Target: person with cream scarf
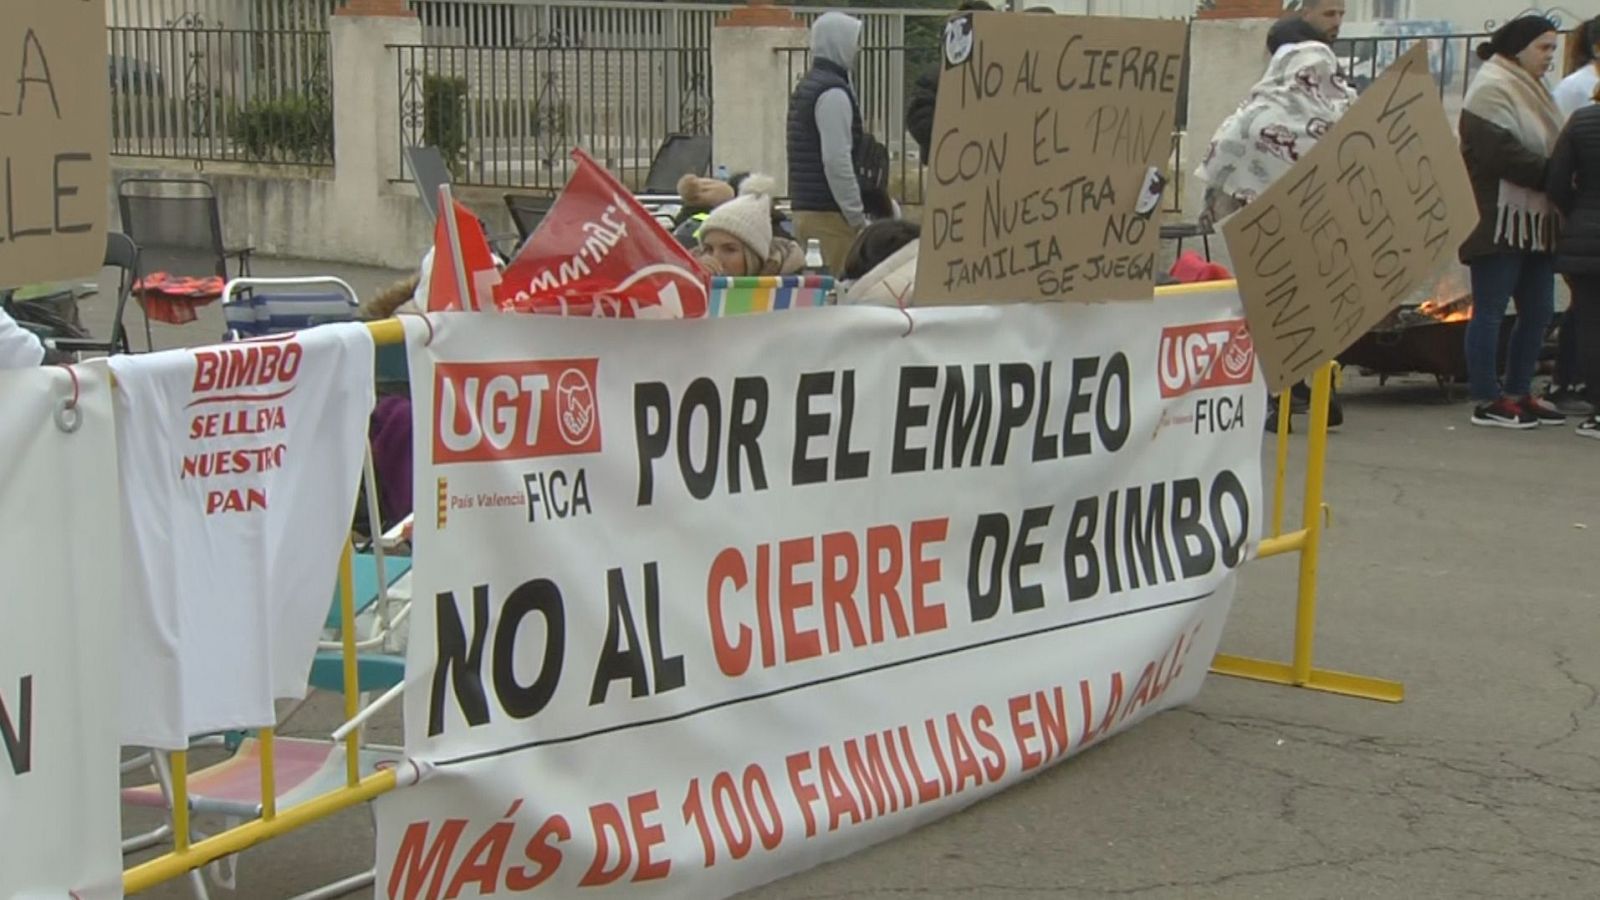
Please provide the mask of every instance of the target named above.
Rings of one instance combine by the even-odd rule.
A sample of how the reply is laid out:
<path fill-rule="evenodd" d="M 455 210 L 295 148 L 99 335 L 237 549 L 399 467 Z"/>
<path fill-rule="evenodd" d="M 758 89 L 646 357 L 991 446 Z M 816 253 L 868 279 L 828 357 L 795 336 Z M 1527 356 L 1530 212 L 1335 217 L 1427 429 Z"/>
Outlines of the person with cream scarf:
<path fill-rule="evenodd" d="M 1484 61 L 1468 91 L 1460 121 L 1461 148 L 1480 212 L 1480 223 L 1460 248 L 1460 261 L 1470 267 L 1474 306 L 1465 341 L 1470 393 L 1475 405 L 1471 420 L 1474 425 L 1519 429 L 1535 429 L 1542 423 L 1561 425 L 1565 418 L 1546 401 L 1532 396 L 1531 381 L 1553 312 L 1554 290 L 1554 251 L 1559 215 L 1544 190 L 1549 159 L 1562 129 L 1563 117 L 1543 79 L 1553 63 L 1558 45 L 1557 28 L 1549 19 L 1529 15 L 1506 22 L 1477 52 Z M 1510 339 L 1503 384 L 1499 377 L 1498 345 L 1507 302 L 1515 298 L 1518 319 Z"/>

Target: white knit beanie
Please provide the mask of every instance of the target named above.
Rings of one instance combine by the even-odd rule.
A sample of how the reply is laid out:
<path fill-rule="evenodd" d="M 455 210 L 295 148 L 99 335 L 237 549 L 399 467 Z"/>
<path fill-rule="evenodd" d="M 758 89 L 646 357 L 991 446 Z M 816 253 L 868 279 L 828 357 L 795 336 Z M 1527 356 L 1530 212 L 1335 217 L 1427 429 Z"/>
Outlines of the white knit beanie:
<path fill-rule="evenodd" d="M 770 195 L 775 182 L 770 177 L 751 174 L 740 184 L 740 196 L 713 209 L 704 222 L 701 230 L 702 234 L 714 230 L 729 233 L 750 249 L 758 259 L 764 260 L 770 255 L 773 238 L 771 215 L 772 203 Z"/>

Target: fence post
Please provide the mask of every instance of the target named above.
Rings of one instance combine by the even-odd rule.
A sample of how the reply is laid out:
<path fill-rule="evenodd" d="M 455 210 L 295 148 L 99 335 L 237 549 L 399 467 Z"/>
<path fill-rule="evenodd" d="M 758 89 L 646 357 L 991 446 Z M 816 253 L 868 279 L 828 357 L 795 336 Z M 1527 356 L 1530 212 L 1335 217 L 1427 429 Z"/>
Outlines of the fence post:
<path fill-rule="evenodd" d="M 369 246 L 363 232 L 377 239 L 394 232 L 378 224 L 387 221 L 382 199 L 387 180 L 400 171 L 401 140 L 400 75 L 393 52 L 387 44 L 422 44 L 422 26 L 416 14 L 407 9 L 403 0 L 350 0 L 329 18 L 332 92 L 334 105 L 334 191 L 337 201 L 329 211 L 353 244 L 367 249 L 366 257 L 382 251 Z"/>
<path fill-rule="evenodd" d="M 1179 164 L 1184 177 L 1179 181 L 1183 186 L 1182 209 L 1194 220 L 1202 210 L 1206 184 L 1198 178 L 1189 177 L 1206 155 L 1214 132 L 1237 107 L 1260 77 L 1267 64 L 1266 35 L 1275 20 L 1268 18 L 1205 18 L 1192 22 L 1189 55 L 1189 86 L 1186 138 L 1182 140 Z"/>
<path fill-rule="evenodd" d="M 808 33 L 803 23 L 787 8 L 774 6 L 765 0 L 754 0 L 747 6 L 736 8 L 713 28 L 711 38 L 712 73 L 715 96 L 712 113 L 713 163 L 727 165 L 730 172 L 759 171 L 775 177 L 780 192 L 786 190 L 786 110 L 791 89 L 788 54 L 778 52 L 781 48 L 807 47 Z"/>

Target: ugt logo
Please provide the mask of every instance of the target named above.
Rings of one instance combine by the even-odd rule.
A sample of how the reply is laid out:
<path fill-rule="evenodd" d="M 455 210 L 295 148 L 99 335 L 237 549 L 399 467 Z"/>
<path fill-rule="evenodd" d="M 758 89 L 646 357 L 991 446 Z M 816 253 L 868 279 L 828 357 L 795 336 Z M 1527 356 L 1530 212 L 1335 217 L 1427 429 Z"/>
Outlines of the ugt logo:
<path fill-rule="evenodd" d="M 585 445 L 596 429 L 596 402 L 591 379 L 585 372 L 577 368 L 570 368 L 563 372 L 557 382 L 557 400 L 558 420 L 563 439 L 570 445 L 576 447 Z"/>
<path fill-rule="evenodd" d="M 579 359 L 437 364 L 434 383 L 436 416 L 434 424 L 433 459 L 436 464 L 511 460 L 593 453 L 602 450 L 596 390 L 598 359 Z"/>
<path fill-rule="evenodd" d="M 1254 376 L 1256 356 L 1248 327 L 1243 318 L 1185 326 L 1169 327 L 1163 330 L 1158 353 L 1159 382 L 1162 398 L 1180 397 L 1198 390 L 1249 384 Z"/>

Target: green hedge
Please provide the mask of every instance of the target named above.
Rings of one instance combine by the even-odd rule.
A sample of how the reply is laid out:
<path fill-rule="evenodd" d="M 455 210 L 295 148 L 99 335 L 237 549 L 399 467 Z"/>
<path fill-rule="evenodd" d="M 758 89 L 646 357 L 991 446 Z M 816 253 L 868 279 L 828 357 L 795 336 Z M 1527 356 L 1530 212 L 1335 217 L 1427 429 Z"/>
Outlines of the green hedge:
<path fill-rule="evenodd" d="M 438 149 L 453 174 L 459 178 L 463 173 L 467 149 L 466 104 L 468 93 L 468 84 L 465 78 L 428 75 L 424 79 L 424 144 Z"/>
<path fill-rule="evenodd" d="M 230 117 L 230 134 L 236 144 L 249 158 L 264 161 L 291 161 L 305 163 L 326 163 L 333 159 L 333 112 L 331 102 L 324 96 L 290 95 L 281 98 L 252 101 Z"/>

